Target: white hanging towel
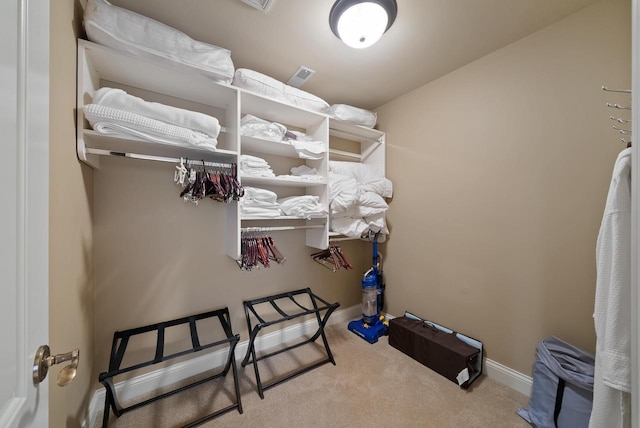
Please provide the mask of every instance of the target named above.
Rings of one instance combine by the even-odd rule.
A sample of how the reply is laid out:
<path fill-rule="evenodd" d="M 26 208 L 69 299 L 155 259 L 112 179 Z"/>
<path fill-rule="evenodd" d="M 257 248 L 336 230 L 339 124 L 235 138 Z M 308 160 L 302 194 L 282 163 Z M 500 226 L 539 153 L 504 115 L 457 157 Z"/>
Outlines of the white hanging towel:
<path fill-rule="evenodd" d="M 630 277 L 631 197 L 631 147 L 621 152 L 616 161 L 608 194 L 603 218 L 597 241 L 596 252 L 597 277 L 594 315 L 595 329 L 597 337 L 593 405 L 589 428 L 613 428 L 630 426 L 631 358 L 631 281 Z"/>

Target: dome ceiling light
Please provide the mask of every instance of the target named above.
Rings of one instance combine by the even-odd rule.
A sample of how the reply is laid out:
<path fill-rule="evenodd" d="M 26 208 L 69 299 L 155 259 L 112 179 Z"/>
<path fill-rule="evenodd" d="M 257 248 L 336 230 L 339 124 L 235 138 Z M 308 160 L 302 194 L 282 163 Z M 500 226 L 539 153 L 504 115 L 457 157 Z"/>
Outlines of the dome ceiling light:
<path fill-rule="evenodd" d="M 392 25 L 397 15 L 397 4 L 395 0 L 337 0 L 330 11 L 329 21 L 332 32 L 346 44 L 351 47 L 359 49 L 369 47 L 378 41 L 381 37 Z"/>

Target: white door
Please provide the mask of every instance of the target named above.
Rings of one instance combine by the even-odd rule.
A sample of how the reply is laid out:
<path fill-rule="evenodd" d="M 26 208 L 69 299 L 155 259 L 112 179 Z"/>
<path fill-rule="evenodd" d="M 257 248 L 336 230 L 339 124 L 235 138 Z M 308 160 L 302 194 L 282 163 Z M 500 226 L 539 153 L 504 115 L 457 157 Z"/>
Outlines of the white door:
<path fill-rule="evenodd" d="M 48 381 L 35 386 L 32 377 L 34 356 L 39 346 L 47 343 L 48 335 L 48 211 L 49 83 L 49 0 L 3 0 L 0 6 L 0 139 L 0 241 L 0 320 L 0 427 L 48 427 Z"/>

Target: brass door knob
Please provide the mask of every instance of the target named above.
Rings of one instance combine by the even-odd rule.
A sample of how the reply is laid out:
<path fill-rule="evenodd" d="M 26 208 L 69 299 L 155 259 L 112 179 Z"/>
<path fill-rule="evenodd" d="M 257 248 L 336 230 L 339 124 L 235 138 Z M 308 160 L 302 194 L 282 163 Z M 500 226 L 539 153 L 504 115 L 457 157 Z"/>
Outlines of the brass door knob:
<path fill-rule="evenodd" d="M 35 355 L 32 371 L 34 385 L 41 383 L 47 376 L 49 368 L 53 365 L 68 361 L 72 362 L 61 370 L 57 377 L 57 385 L 62 387 L 67 385 L 75 378 L 79 361 L 79 348 L 70 352 L 53 356 L 50 355 L 50 349 L 48 345 L 41 345 Z"/>

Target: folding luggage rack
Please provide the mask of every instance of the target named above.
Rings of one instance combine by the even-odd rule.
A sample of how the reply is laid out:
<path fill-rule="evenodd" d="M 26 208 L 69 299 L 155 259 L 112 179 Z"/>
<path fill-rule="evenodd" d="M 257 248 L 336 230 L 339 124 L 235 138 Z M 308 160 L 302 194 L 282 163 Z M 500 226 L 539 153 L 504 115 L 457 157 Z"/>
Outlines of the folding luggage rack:
<path fill-rule="evenodd" d="M 335 309 L 339 307 L 339 303 L 330 303 L 314 294 L 308 288 L 298 290 L 261 298 L 244 302 L 244 307 L 250 338 L 246 354 L 241 364 L 244 368 L 249 363 L 253 363 L 259 397 L 263 399 L 265 390 L 282 383 L 308 371 L 330 362 L 334 365 L 336 364 L 328 344 L 324 329 L 329 318 Z M 327 358 L 304 367 L 282 377 L 263 384 L 260 376 L 257 362 L 284 352 L 315 341 L 320 337 L 322 338 Z M 310 338 L 270 353 L 260 356 L 256 356 L 255 342 L 259 333 L 263 328 L 308 315 L 315 315 L 318 325 L 318 329 Z M 267 321 L 256 311 L 257 305 L 268 303 L 281 317 L 275 320 Z M 296 312 L 290 314 L 284 311 L 277 303 L 279 301 L 288 303 L 293 302 Z M 294 298 L 298 296 L 308 296 L 313 308 L 307 308 Z M 258 321 L 252 327 L 251 314 Z M 318 306 L 319 301 L 323 306 Z"/>
<path fill-rule="evenodd" d="M 235 348 L 241 336 L 232 333 L 228 308 L 221 309 L 137 328 L 114 332 L 108 372 L 100 373 L 99 380 L 105 387 L 106 393 L 102 427 L 107 427 L 111 408 L 117 417 L 130 411 L 217 378 L 225 377 L 231 367 L 232 370 L 235 390 L 236 402 L 186 425 L 184 427 L 192 427 L 203 423 L 215 417 L 237 408 L 239 413 L 243 413 L 241 401 L 235 357 Z M 118 402 L 113 381 L 114 377 L 131 371 L 149 366 L 181 356 L 216 347 L 222 347 L 228 344 L 228 355 L 224 368 L 216 374 L 170 391 L 123 408 Z M 156 331 L 157 337 L 155 356 L 150 360 L 120 368 L 130 339 L 135 336 Z M 164 355 L 165 341 L 165 329 L 188 323 L 190 332 L 191 348 L 168 355 Z M 226 338 L 206 344 L 200 344 L 196 322 L 201 320 L 218 317 Z"/>

